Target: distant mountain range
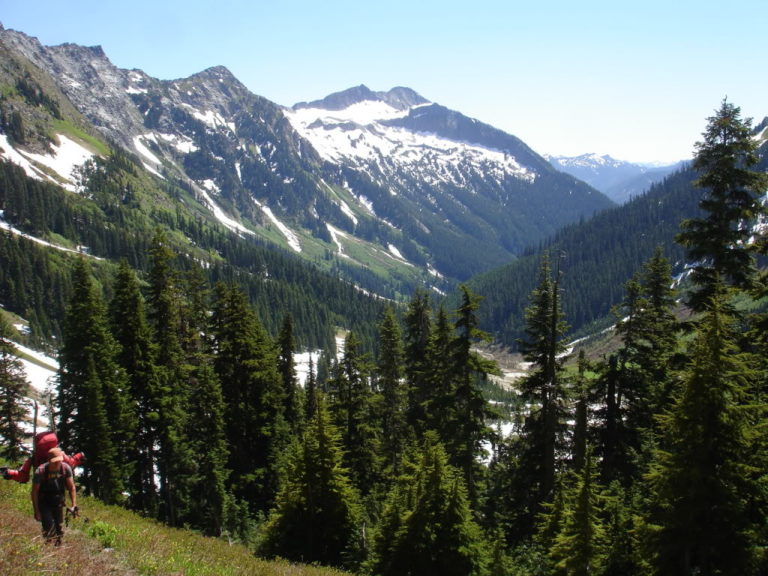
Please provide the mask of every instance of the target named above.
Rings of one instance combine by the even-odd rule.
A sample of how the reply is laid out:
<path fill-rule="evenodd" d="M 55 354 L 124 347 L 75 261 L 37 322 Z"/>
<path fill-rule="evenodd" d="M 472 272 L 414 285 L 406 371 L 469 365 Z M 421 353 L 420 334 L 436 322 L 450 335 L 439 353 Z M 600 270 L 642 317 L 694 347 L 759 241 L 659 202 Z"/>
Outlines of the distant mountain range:
<path fill-rule="evenodd" d="M 685 161 L 664 165 L 653 165 L 627 162 L 615 159 L 608 155 L 601 155 L 589 153 L 576 156 L 545 156 L 555 168 L 572 175 L 585 182 L 602 192 L 612 200 L 620 204 L 647 191 L 651 185 L 662 180 L 668 175 L 684 166 Z"/>
<path fill-rule="evenodd" d="M 76 188 L 71 172 L 78 162 L 64 151 L 76 152 L 81 161 L 117 146 L 133 154 L 156 179 L 186 185 L 221 224 L 240 234 L 256 236 L 336 272 L 370 290 L 364 280 L 373 274 L 389 287 L 374 287 L 391 295 L 410 286 L 425 285 L 442 290 L 475 274 L 504 263 L 568 223 L 575 222 L 613 204 L 605 195 L 574 177 L 557 170 L 516 137 L 431 102 L 406 87 L 377 93 L 362 85 L 315 101 L 284 108 L 252 93 L 224 67 L 214 67 L 184 79 L 163 82 L 140 71 L 114 67 L 101 48 L 66 44 L 48 47 L 21 32 L 0 30 L 4 59 L 18 61 L 19 70 L 36 68 L 34 78 L 42 93 L 55 95 L 82 118 L 82 130 L 101 145 L 49 128 L 46 136 L 5 142 L 2 157 L 12 160 L 21 158 L 30 175 Z M 40 110 L 17 107 L 28 128 Z M 18 82 L 6 65 L 5 84 Z M 6 113 L 12 114 L 14 105 L 8 100 Z"/>

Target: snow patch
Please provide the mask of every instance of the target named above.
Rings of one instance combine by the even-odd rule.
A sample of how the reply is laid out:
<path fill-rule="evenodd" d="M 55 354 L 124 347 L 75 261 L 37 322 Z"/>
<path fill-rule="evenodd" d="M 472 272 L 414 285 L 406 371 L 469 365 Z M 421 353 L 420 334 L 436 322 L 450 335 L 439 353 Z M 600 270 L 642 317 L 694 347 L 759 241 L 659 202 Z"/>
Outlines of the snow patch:
<path fill-rule="evenodd" d="M 235 124 L 232 122 L 227 122 L 225 118 L 220 114 L 212 110 L 207 110 L 202 112 L 187 104 L 185 105 L 190 111 L 194 117 L 210 127 L 215 129 L 221 127 L 227 127 L 231 132 L 235 133 Z"/>
<path fill-rule="evenodd" d="M 87 247 L 79 246 L 77 250 L 74 250 L 60 245 L 56 245 L 31 235 L 25 233 L 14 227 L 3 219 L 2 212 L 0 212 L 0 230 L 5 230 L 12 234 L 22 237 L 35 243 L 61 251 L 76 254 L 85 254 L 91 256 Z M 98 260 L 102 258 L 90 256 Z"/>
<path fill-rule="evenodd" d="M 269 207 L 264 205 L 260 205 L 261 209 L 284 236 L 286 239 L 290 247 L 297 253 L 302 251 L 302 249 L 297 235 L 275 217 L 273 213 Z"/>
<path fill-rule="evenodd" d="M 192 139 L 171 134 L 158 133 L 159 137 L 173 146 L 181 153 L 191 153 L 197 151 L 198 148 Z"/>
<path fill-rule="evenodd" d="M 206 190 L 215 194 L 220 194 L 220 188 L 213 179 L 207 179 L 199 183 L 206 189 Z"/>
<path fill-rule="evenodd" d="M 143 135 L 135 136 L 133 140 L 134 146 L 139 154 L 151 162 L 156 165 L 160 165 L 161 162 L 142 141 L 142 139 L 156 142 L 155 134 L 151 133 Z"/>
<path fill-rule="evenodd" d="M 49 383 L 55 378 L 59 367 L 58 361 L 40 352 L 31 349 L 16 343 L 14 343 L 15 348 L 21 353 L 34 359 L 34 362 L 21 357 L 27 380 L 34 389 L 40 392 L 44 392 Z"/>
<path fill-rule="evenodd" d="M 346 216 L 350 218 L 350 219 L 356 227 L 359 221 L 348 205 L 343 200 L 339 199 L 339 204 L 342 211 Z"/>
<path fill-rule="evenodd" d="M 321 108 L 302 108 L 286 111 L 286 116 L 293 116 L 300 124 L 310 124 L 320 118 L 332 119 L 338 122 L 352 122 L 364 125 L 380 120 L 388 120 L 408 116 L 408 110 L 399 110 L 382 101 L 372 101 L 368 100 L 353 104 L 345 109 L 329 111 Z"/>
<path fill-rule="evenodd" d="M 375 212 L 373 207 L 373 203 L 365 196 L 361 195 L 357 197 L 358 202 L 367 209 L 368 212 L 373 216 L 375 216 Z"/>
<path fill-rule="evenodd" d="M 52 145 L 53 154 L 39 154 L 17 150 L 9 143 L 6 135 L 0 134 L 0 147 L 2 147 L 2 156 L 23 168 L 27 175 L 38 180 L 47 180 L 63 186 L 67 190 L 75 192 L 76 188 L 73 182 L 76 170 L 93 157 L 94 153 L 75 141 L 62 134 L 55 136 L 60 143 Z M 51 177 L 35 165 L 43 166 L 56 173 L 65 183 Z"/>
<path fill-rule="evenodd" d="M 206 190 L 198 186 L 197 188 L 202 197 L 203 197 L 204 203 L 212 212 L 215 218 L 222 224 L 229 229 L 238 232 L 253 235 L 254 233 L 235 220 L 226 215 L 222 209 L 213 201 Z"/>
<path fill-rule="evenodd" d="M 294 354 L 294 366 L 299 384 L 303 387 L 305 387 L 309 376 L 309 365 L 311 360 L 315 377 L 317 374 L 317 370 L 318 360 L 322 351 L 320 350 L 315 350 L 306 352 Z"/>
<path fill-rule="evenodd" d="M 405 262 L 407 261 L 400 252 L 397 247 L 390 243 L 388 245 L 388 249 L 391 254 L 397 259 L 401 260 Z"/>
<path fill-rule="evenodd" d="M 0 157 L 1 157 L 21 167 L 29 177 L 39 180 L 47 179 L 47 175 L 32 164 L 28 159 L 23 156 L 14 148 L 9 144 L 6 134 L 0 134 Z"/>
<path fill-rule="evenodd" d="M 336 244 L 338 252 L 337 253 L 338 256 L 344 258 L 349 258 L 349 255 L 345 254 L 344 251 L 343 246 L 339 239 L 341 237 L 345 237 L 345 234 L 328 223 L 326 223 L 326 227 L 330 233 L 333 243 Z"/>

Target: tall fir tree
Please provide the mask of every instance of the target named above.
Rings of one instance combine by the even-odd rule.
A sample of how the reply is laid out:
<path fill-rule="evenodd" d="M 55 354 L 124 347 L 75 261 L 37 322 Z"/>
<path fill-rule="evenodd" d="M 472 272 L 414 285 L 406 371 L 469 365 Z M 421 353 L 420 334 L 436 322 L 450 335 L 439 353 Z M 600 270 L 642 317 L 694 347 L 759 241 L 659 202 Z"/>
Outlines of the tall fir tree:
<path fill-rule="evenodd" d="M 354 332 L 349 332 L 345 340 L 343 355 L 334 372 L 334 377 L 327 382 L 330 398 L 329 407 L 337 425 L 341 432 L 345 454 L 345 464 L 349 470 L 358 490 L 365 495 L 375 487 L 380 480 L 381 464 L 380 458 L 381 432 L 376 413 L 377 400 L 371 387 L 371 365 L 367 356 L 361 352 L 361 344 Z"/>
<path fill-rule="evenodd" d="M 300 394 L 294 359 L 296 344 L 294 337 L 293 318 L 288 313 L 284 318 L 277 341 L 279 350 L 278 357 L 278 370 L 280 374 L 283 386 L 284 408 L 285 420 L 293 433 L 298 432 L 302 426 L 303 418 Z"/>
<path fill-rule="evenodd" d="M 227 488 L 230 471 L 226 468 L 228 459 L 228 446 L 225 427 L 225 406 L 220 384 L 211 364 L 205 357 L 201 357 L 192 372 L 189 411 L 189 420 L 195 424 L 190 426 L 189 439 L 193 450 L 195 466 L 191 483 L 191 493 L 190 506 L 186 513 L 188 524 L 201 530 L 207 535 L 220 536 L 232 524 L 233 504 Z"/>
<path fill-rule="evenodd" d="M 479 526 L 474 522 L 462 473 L 448 464 L 448 455 L 431 432 L 426 438 L 421 457 L 413 477 L 406 477 L 393 487 L 384 516 L 384 529 L 379 532 L 374 542 L 374 555 L 368 565 L 372 573 L 382 576 L 434 574 L 464 576 L 479 576 L 487 574 L 490 554 Z"/>
<path fill-rule="evenodd" d="M 392 309 L 387 307 L 379 327 L 380 350 L 377 366 L 377 387 L 382 399 L 381 413 L 382 451 L 383 463 L 391 475 L 397 475 L 400 462 L 407 438 L 406 410 L 407 406 L 407 391 L 404 379 L 402 334 L 396 317 Z"/>
<path fill-rule="evenodd" d="M 405 370 L 405 375 L 408 388 L 408 410 L 407 417 L 408 423 L 414 434 L 418 436 L 424 433 L 427 417 L 425 409 L 430 397 L 430 385 L 427 367 L 427 353 L 432 331 L 432 313 L 429 295 L 423 291 L 417 290 L 409 303 L 405 316 L 404 350 Z"/>
<path fill-rule="evenodd" d="M 333 424 L 321 393 L 315 412 L 300 443 L 296 444 L 288 463 L 288 470 L 273 510 L 263 526 L 259 552 L 267 556 L 278 556 L 296 561 L 354 568 L 358 565 L 362 554 L 363 526 L 360 498 L 342 462 L 341 434 Z"/>
<path fill-rule="evenodd" d="M 317 381 L 315 373 L 314 361 L 311 352 L 309 356 L 307 377 L 304 388 L 304 415 L 303 422 L 310 422 L 314 416 L 317 409 L 317 398 L 318 390 Z"/>
<path fill-rule="evenodd" d="M 289 429 L 284 417 L 284 395 L 283 383 L 277 369 L 277 348 L 261 324 L 242 291 L 219 283 L 215 288 L 211 327 L 214 368 L 220 380 L 226 408 L 226 432 L 230 455 L 228 467 L 231 471 L 231 489 L 238 500 L 248 502 L 252 512 L 267 511 L 273 503 L 278 487 L 278 476 L 280 457 L 288 445 Z"/>
<path fill-rule="evenodd" d="M 14 344 L 10 340 L 10 328 L 4 316 L 0 314 L 0 454 L 12 461 L 19 459 L 24 453 L 24 422 L 27 415 L 27 395 L 29 387 L 21 360 L 17 357 Z"/>
<path fill-rule="evenodd" d="M 600 574 L 605 557 L 603 528 L 600 516 L 600 488 L 597 482 L 597 477 L 590 450 L 587 450 L 584 465 L 581 470 L 571 498 L 565 512 L 561 529 L 555 538 L 549 554 L 554 562 L 554 574 L 572 576 L 588 576 L 592 574 Z"/>
<path fill-rule="evenodd" d="M 462 300 L 456 312 L 456 319 L 454 325 L 456 335 L 451 346 L 451 364 L 455 382 L 451 403 L 452 408 L 449 425 L 452 432 L 447 445 L 451 462 L 462 471 L 471 502 L 476 505 L 479 497 L 478 484 L 483 471 L 480 460 L 483 455 L 483 444 L 489 440 L 492 432 L 487 423 L 494 414 L 486 401 L 480 388 L 480 383 L 486 381 L 489 375 L 500 372 L 494 361 L 483 358 L 474 348 L 477 344 L 490 341 L 490 336 L 479 328 L 477 313 L 480 299 L 465 286 L 461 286 Z"/>
<path fill-rule="evenodd" d="M 188 416 L 185 409 L 189 400 L 188 373 L 186 368 L 182 342 L 185 333 L 181 310 L 183 295 L 180 278 L 173 264 L 176 258 L 163 231 L 158 228 L 150 246 L 150 268 L 148 276 L 147 317 L 152 329 L 157 352 L 156 358 L 158 421 L 157 466 L 160 488 L 159 518 L 169 524 L 178 526 L 190 502 L 190 483 L 193 453 L 186 435 Z"/>
<path fill-rule="evenodd" d="M 135 444 L 135 421 L 133 412 L 129 409 L 130 395 L 126 373 L 118 364 L 119 347 L 109 330 L 106 309 L 101 296 L 92 278 L 90 268 L 84 257 L 79 257 L 74 273 L 73 293 L 64 323 L 63 344 L 60 353 L 58 379 L 59 437 L 63 447 L 85 451 L 90 459 L 82 478 L 86 490 L 108 502 L 121 501 L 126 480 L 130 475 L 128 464 L 132 448 Z"/>
<path fill-rule="evenodd" d="M 600 430 L 602 437 L 603 479 L 606 483 L 618 478 L 627 486 L 646 471 L 654 444 L 658 437 L 654 415 L 665 411 L 669 403 L 672 384 L 672 369 L 675 362 L 679 325 L 674 315 L 675 293 L 672 287 L 671 266 L 659 247 L 653 257 L 644 264 L 640 272 L 625 285 L 626 295 L 621 307 L 614 312 L 617 316 L 616 333 L 622 338 L 622 347 L 610 358 L 601 381 L 606 403 L 602 411 L 603 421 Z"/>
<path fill-rule="evenodd" d="M 526 311 L 526 338 L 519 344 L 525 359 L 532 363 L 532 370 L 522 382 L 522 394 L 525 405 L 530 406 L 531 413 L 526 417 L 523 432 L 525 438 L 521 445 L 526 453 L 522 455 L 520 463 L 523 469 L 519 470 L 519 479 L 527 484 L 533 499 L 533 507 L 528 514 L 536 514 L 540 504 L 550 498 L 554 487 L 558 454 L 563 453 L 565 420 L 567 415 L 567 393 L 564 379 L 563 364 L 566 349 L 563 337 L 567 329 L 561 306 L 559 269 L 553 276 L 548 255 L 545 255 L 541 263 L 538 285 L 531 295 L 531 302 Z"/>
<path fill-rule="evenodd" d="M 584 465 L 586 457 L 589 433 L 589 417 L 590 387 L 591 383 L 587 376 L 587 372 L 590 368 L 590 364 L 586 357 L 584 349 L 579 350 L 578 365 L 578 375 L 575 385 L 575 409 L 572 447 L 571 451 L 572 455 L 572 468 L 578 473 Z"/>
<path fill-rule="evenodd" d="M 156 349 L 146 315 L 145 304 L 136 274 L 129 266 L 126 260 L 121 260 L 113 287 L 113 296 L 109 304 L 109 315 L 111 331 L 120 346 L 118 361 L 128 376 L 132 402 L 135 407 L 137 421 L 135 442 L 130 460 L 135 463 L 128 484 L 128 504 L 131 508 L 153 517 L 158 515 L 158 489 L 156 481 L 157 449 L 159 441 L 159 421 L 160 417 L 159 378 L 155 363 Z"/>
<path fill-rule="evenodd" d="M 753 252 L 756 246 L 748 240 L 752 234 L 751 226 L 764 210 L 761 199 L 768 184 L 768 174 L 752 169 L 758 162 L 759 158 L 756 152 L 758 143 L 751 135 L 751 119 L 742 119 L 740 108 L 724 99 L 715 114 L 709 118 L 702 141 L 697 142 L 693 166 L 701 174 L 696 184 L 705 191 L 700 206 L 704 213 L 702 217 L 684 221 L 677 240 L 688 249 L 688 255 L 696 264 L 693 269 L 693 279 L 697 287 L 690 299 L 691 306 L 699 311 L 709 302 L 720 282 L 727 282 L 743 288 L 751 284 L 755 270 Z"/>
<path fill-rule="evenodd" d="M 650 541 L 655 571 L 659 574 L 700 574 L 704 576 L 757 574 L 755 554 L 759 551 L 759 531 L 764 523 L 764 515 L 755 512 L 764 509 L 764 477 L 765 463 L 760 461 L 759 424 L 764 417 L 764 406 L 753 403 L 754 359 L 737 348 L 734 319 L 725 301 L 726 289 L 722 286 L 706 306 L 708 310 L 701 322 L 690 352 L 690 364 L 683 374 L 683 385 L 669 412 L 661 417 L 664 450 L 658 448 L 649 479 L 654 507 L 649 521 L 653 528 Z"/>
<path fill-rule="evenodd" d="M 438 308 L 428 341 L 423 364 L 424 375 L 423 380 L 424 386 L 420 395 L 421 409 L 423 420 L 421 424 L 422 438 L 425 431 L 433 431 L 437 432 L 441 442 L 446 445 L 455 440 L 455 431 L 451 428 L 452 422 L 455 418 L 453 403 L 457 381 L 453 359 L 454 328 L 443 305 Z"/>
<path fill-rule="evenodd" d="M 645 306 L 639 312 L 639 324 L 635 341 L 636 355 L 633 361 L 642 368 L 645 377 L 648 381 L 646 388 L 649 394 L 649 411 L 654 414 L 664 411 L 668 405 L 671 391 L 671 374 L 677 363 L 677 340 L 681 328 L 675 316 L 675 309 L 677 305 L 677 292 L 673 286 L 671 264 L 665 255 L 661 247 L 657 247 L 653 257 L 646 262 L 640 272 L 640 281 Z"/>

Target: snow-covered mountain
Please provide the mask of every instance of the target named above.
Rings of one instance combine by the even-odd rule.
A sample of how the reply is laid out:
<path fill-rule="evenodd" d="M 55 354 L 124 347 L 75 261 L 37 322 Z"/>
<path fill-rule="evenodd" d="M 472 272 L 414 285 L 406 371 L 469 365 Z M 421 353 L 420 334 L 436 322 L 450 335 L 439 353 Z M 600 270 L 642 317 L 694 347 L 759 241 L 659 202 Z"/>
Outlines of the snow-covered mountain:
<path fill-rule="evenodd" d="M 615 159 L 608 155 L 600 155 L 592 153 L 575 156 L 546 156 L 553 166 L 584 181 L 605 194 L 611 199 L 618 203 L 623 203 L 647 190 L 652 184 L 661 180 L 666 176 L 682 166 L 681 162 L 665 165 L 653 165 L 633 163 Z"/>
<path fill-rule="evenodd" d="M 365 85 L 330 96 L 322 101 L 298 104 L 286 114 L 297 131 L 310 142 L 323 158 L 334 163 L 350 163 L 380 178 L 393 177 L 395 189 L 399 182 L 398 173 L 407 172 L 416 178 L 435 184 L 461 186 L 474 177 L 493 178 L 500 185 L 509 177 L 531 182 L 537 177 L 535 167 L 523 164 L 501 147 L 484 146 L 482 135 L 459 132 L 458 124 L 462 119 L 471 125 L 477 122 L 457 115 L 455 120 L 441 121 L 447 111 L 406 88 L 395 88 L 388 92 L 371 92 Z M 455 127 L 453 138 L 445 134 L 445 128 L 453 123 Z"/>
<path fill-rule="evenodd" d="M 429 101 L 406 87 L 378 93 L 361 86 L 316 101 L 285 108 L 253 94 L 224 67 L 211 68 L 185 79 L 162 81 L 140 71 L 115 67 L 101 48 L 74 45 L 46 46 L 25 34 L 0 28 L 0 59 L 8 85 L 30 76 L 39 90 L 73 117 L 79 131 L 1 142 L 2 157 L 25 165 L 28 172 L 77 190 L 78 168 L 92 156 L 108 154 L 108 147 L 120 147 L 134 155 L 155 178 L 182 184 L 223 225 L 244 236 L 257 236 L 313 261 L 329 254 L 349 270 L 360 269 L 401 282 L 434 284 L 438 278 L 461 280 L 507 261 L 562 226 L 610 205 L 610 201 L 596 190 L 557 170 L 515 137 Z M 28 128 L 41 108 L 27 107 L 25 124 Z M 17 113 L 11 101 L 6 116 Z M 93 137 L 74 138 L 75 133 Z"/>

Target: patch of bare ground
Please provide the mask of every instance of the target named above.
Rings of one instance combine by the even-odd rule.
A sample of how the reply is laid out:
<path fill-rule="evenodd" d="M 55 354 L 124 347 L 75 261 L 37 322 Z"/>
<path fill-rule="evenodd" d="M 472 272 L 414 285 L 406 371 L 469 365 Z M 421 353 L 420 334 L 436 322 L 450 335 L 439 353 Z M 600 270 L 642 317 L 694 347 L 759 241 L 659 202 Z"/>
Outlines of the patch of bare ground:
<path fill-rule="evenodd" d="M 26 515 L 0 500 L 0 574 L 9 575 L 41 576 L 53 574 L 65 576 L 137 576 L 137 572 L 126 567 L 112 551 L 101 549 L 96 541 L 87 537 L 78 530 L 71 527 L 67 527 L 62 545 L 58 547 L 45 543 L 40 531 L 40 525 L 32 516 L 30 503 L 30 513 Z"/>

